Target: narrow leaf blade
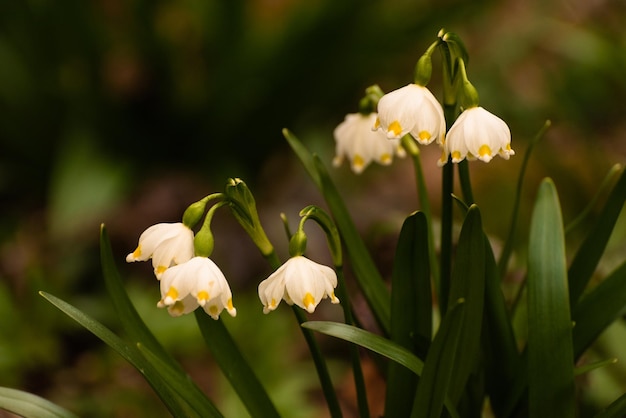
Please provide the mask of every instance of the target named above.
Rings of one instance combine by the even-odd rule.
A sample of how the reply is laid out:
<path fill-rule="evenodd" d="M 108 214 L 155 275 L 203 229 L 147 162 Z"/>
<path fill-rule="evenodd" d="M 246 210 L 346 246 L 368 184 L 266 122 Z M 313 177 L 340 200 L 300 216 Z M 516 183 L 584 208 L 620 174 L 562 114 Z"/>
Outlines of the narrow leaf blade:
<path fill-rule="evenodd" d="M 194 313 L 197 322 L 205 342 L 216 362 L 252 416 L 272 418 L 280 416 L 275 408 L 266 391 L 251 368 L 247 360 L 243 356 L 225 327 L 221 319 L 213 320 L 202 309 L 197 309 Z"/>
<path fill-rule="evenodd" d="M 404 347 L 385 338 L 354 326 L 339 323 L 323 321 L 309 321 L 301 324 L 302 327 L 351 342 L 388 358 L 402 365 L 418 375 L 421 375 L 423 367 L 423 362 L 411 352 Z"/>
<path fill-rule="evenodd" d="M 603 209 L 599 216 L 596 224 L 579 248 L 571 263 L 568 271 L 569 279 L 570 299 L 573 306 L 578 300 L 585 289 L 591 278 L 605 249 L 617 220 L 626 202 L 626 170 L 623 170 L 619 179 L 611 192 Z"/>
<path fill-rule="evenodd" d="M 567 280 L 564 237 L 561 211 L 555 186 L 549 178 L 541 183 L 531 219 L 529 242 L 528 281 L 528 359 L 529 408 L 530 416 L 537 417 L 574 417 L 574 396 L 572 331 Z"/>
<path fill-rule="evenodd" d="M 171 412 L 176 416 L 200 416 L 197 411 L 201 411 L 203 407 L 198 405 L 194 406 L 188 404 L 179 397 L 170 389 L 169 385 L 157 371 L 145 359 L 137 350 L 136 347 L 130 346 L 109 329 L 94 319 L 68 303 L 52 295 L 45 292 L 39 292 L 42 296 L 64 313 L 99 338 L 113 349 L 145 376 L 146 380 L 151 386 Z M 194 409 L 195 411 L 191 411 L 190 407 Z"/>
<path fill-rule="evenodd" d="M 579 358 L 600 334 L 615 320 L 626 312 L 626 261 L 615 270 L 581 299 L 576 305 L 573 311 L 573 318 L 575 325 L 573 332 L 573 342 L 575 359 Z"/>
<path fill-rule="evenodd" d="M 391 296 L 391 340 L 424 358 L 431 340 L 432 328 L 432 308 L 429 261 L 427 220 L 423 212 L 415 212 L 404 221 L 397 244 L 392 275 Z M 388 367 L 385 409 L 385 417 L 405 417 L 410 414 L 412 401 L 416 390 L 417 376 L 396 362 L 390 362 Z"/>
<path fill-rule="evenodd" d="M 483 319 L 485 271 L 485 243 L 480 212 L 476 205 L 471 205 L 466 215 L 459 238 L 454 266 L 452 271 L 449 306 L 453 304 L 455 300 L 463 299 L 465 301 L 461 318 L 462 324 L 458 340 L 459 347 L 463 347 L 455 357 L 454 361 L 455 379 L 451 381 L 448 393 L 452 401 L 456 403 L 460 400 L 472 371 L 476 368 L 480 350 L 480 342 Z"/>
<path fill-rule="evenodd" d="M 447 395 L 454 371 L 455 358 L 460 349 L 458 344 L 463 324 L 462 320 L 463 316 L 464 303 L 462 299 L 451 304 L 443 319 L 427 355 L 413 405 L 411 417 L 416 418 L 439 418 L 442 413 L 443 407 L 446 402 Z"/>
<path fill-rule="evenodd" d="M 6 410 L 24 417 L 41 418 L 77 418 L 77 416 L 65 409 L 45 399 L 30 393 L 10 388 L 0 387 L 0 409 Z"/>

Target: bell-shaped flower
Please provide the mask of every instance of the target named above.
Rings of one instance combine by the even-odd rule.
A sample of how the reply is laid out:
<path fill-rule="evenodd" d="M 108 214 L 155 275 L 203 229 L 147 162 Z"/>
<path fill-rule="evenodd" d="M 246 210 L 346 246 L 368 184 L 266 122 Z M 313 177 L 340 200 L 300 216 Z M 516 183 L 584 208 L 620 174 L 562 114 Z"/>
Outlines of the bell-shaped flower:
<path fill-rule="evenodd" d="M 194 256 L 194 236 L 193 231 L 182 223 L 160 223 L 152 226 L 147 229 L 141 234 L 137 248 L 125 258 L 127 262 L 141 261 L 145 261 L 151 258 L 156 276 L 159 280 L 162 275 L 169 267 L 186 262 Z"/>
<path fill-rule="evenodd" d="M 445 132 L 445 120 L 443 110 L 440 104 L 434 96 L 427 88 L 417 84 L 410 84 L 386 94 L 381 98 L 378 104 L 378 119 L 374 125 L 374 129 L 380 129 L 385 132 L 388 138 L 400 138 L 409 133 L 419 144 L 429 144 L 435 140 L 439 143 L 443 143 Z"/>
<path fill-rule="evenodd" d="M 503 120 L 479 106 L 474 106 L 463 111 L 448 132 L 443 148 L 442 158 L 437 162 L 442 167 L 448 160 L 449 155 L 453 163 L 457 163 L 466 158 L 470 160 L 478 159 L 488 163 L 496 154 L 508 160 L 510 156 L 515 154 L 510 145 L 511 139 L 510 129 Z"/>
<path fill-rule="evenodd" d="M 156 306 L 163 308 L 167 307 L 171 316 L 178 316 L 191 312 L 200 306 L 214 319 L 218 319 L 221 312 L 225 309 L 232 317 L 236 316 L 236 311 L 232 302 L 232 293 L 224 275 L 214 262 L 208 258 L 196 256 L 184 263 L 171 267 L 164 272 L 160 283 L 161 293 L 161 299 Z"/>
<path fill-rule="evenodd" d="M 303 256 L 296 256 L 291 258 L 266 279 L 259 284 L 258 289 L 259 297 L 264 307 L 263 312 L 268 313 L 276 308 L 283 298 L 290 305 L 295 304 L 312 314 L 322 299 L 329 297 L 332 303 L 339 303 L 339 299 L 334 294 L 334 290 L 337 285 L 337 277 L 335 271 L 331 268 L 314 262 Z"/>
<path fill-rule="evenodd" d="M 373 131 L 372 128 L 377 118 L 377 113 L 371 113 L 366 115 L 359 113 L 347 114 L 345 120 L 337 126 L 334 132 L 334 136 L 336 143 L 336 155 L 332 163 L 336 167 L 340 166 L 346 156 L 349 159 L 351 168 L 356 174 L 360 174 L 369 165 L 371 161 L 376 161 L 383 165 L 388 165 L 392 163 L 394 153 L 403 158 L 405 154 L 405 150 L 401 147 L 399 139 L 387 139 L 386 135 L 380 131 Z"/>

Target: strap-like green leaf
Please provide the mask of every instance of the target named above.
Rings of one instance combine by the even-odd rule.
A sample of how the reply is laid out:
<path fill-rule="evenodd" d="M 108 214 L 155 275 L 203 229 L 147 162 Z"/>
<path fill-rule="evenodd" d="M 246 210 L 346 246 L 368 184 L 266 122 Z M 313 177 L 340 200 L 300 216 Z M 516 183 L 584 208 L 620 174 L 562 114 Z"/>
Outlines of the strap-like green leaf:
<path fill-rule="evenodd" d="M 459 344 L 459 339 L 463 325 L 464 300 L 450 302 L 450 306 L 443 319 L 427 355 L 413 405 L 411 418 L 439 418 L 442 413 L 450 385 L 454 378 L 455 373 L 454 366 L 456 357 L 462 348 Z M 454 410 L 448 407 L 449 412 Z"/>
<path fill-rule="evenodd" d="M 222 417 L 222 416 L 208 399 L 195 396 L 188 396 L 184 399 L 178 396 L 177 393 L 188 393 L 197 394 L 196 390 L 192 388 L 193 384 L 188 377 L 180 374 L 177 380 L 168 380 L 137 350 L 136 346 L 131 346 L 121 339 L 109 329 L 94 319 L 68 303 L 45 292 L 40 292 L 41 295 L 60 310 L 91 332 L 112 348 L 139 371 L 145 378 L 174 416 Z M 174 391 L 171 386 L 183 385 Z"/>
<path fill-rule="evenodd" d="M 324 197 L 341 235 L 351 261 L 351 265 L 358 283 L 379 324 L 385 333 L 389 334 L 390 314 L 390 296 L 381 276 L 354 224 L 339 193 L 320 159 L 316 156 L 312 156 L 309 152 L 294 135 L 285 129 L 283 133 L 289 144 L 301 161 L 310 176 L 316 184 Z"/>
<path fill-rule="evenodd" d="M 139 342 L 148 348 L 151 352 L 160 357 L 172 367 L 176 368 L 182 372 L 183 370 L 179 363 L 175 361 L 160 343 L 142 320 L 131 301 L 126 291 L 116 265 L 107 231 L 105 225 L 101 225 L 100 238 L 100 254 L 102 271 L 106 287 L 113 306 L 124 329 L 132 341 Z M 155 286 L 159 285 L 155 282 Z"/>
<path fill-rule="evenodd" d="M 309 321 L 301 324 L 302 327 L 351 342 L 395 361 L 412 371 L 417 375 L 421 375 L 424 363 L 410 351 L 398 344 L 383 337 L 357 327 L 340 323 L 324 321 Z"/>
<path fill-rule="evenodd" d="M 572 306 L 578 300 L 585 289 L 594 272 L 607 244 L 617 220 L 623 208 L 626 201 L 626 170 L 624 170 L 615 186 L 609 196 L 596 224 L 578 250 L 571 263 L 568 271 L 570 299 Z"/>
<path fill-rule="evenodd" d="M 573 330 L 573 342 L 575 359 L 579 358 L 592 343 L 613 321 L 626 312 L 626 263 L 623 263 L 579 301 L 574 308 L 573 315 L 575 326 Z"/>
<path fill-rule="evenodd" d="M 369 350 L 382 355 L 404 366 L 419 376 L 422 375 L 424 364 L 421 360 L 408 350 L 400 345 L 380 336 L 364 330 L 360 328 L 344 324 L 324 321 L 310 321 L 302 324 L 303 327 L 313 330 L 348 341 L 363 347 Z M 459 416 L 450 400 L 446 396 L 444 400 L 444 404 L 451 418 L 458 418 Z"/>
<path fill-rule="evenodd" d="M 432 308 L 428 243 L 428 232 L 425 213 L 417 212 L 408 217 L 403 224 L 396 249 L 392 275 L 391 298 L 391 339 L 424 359 L 432 334 Z M 390 362 L 388 367 L 385 410 L 385 417 L 409 417 L 418 377 L 396 362 Z"/>
<path fill-rule="evenodd" d="M 461 348 L 454 359 L 454 378 L 450 383 L 448 394 L 453 402 L 457 403 L 465 389 L 470 374 L 476 367 L 479 358 L 481 333 L 483 320 L 485 269 L 485 241 L 480 212 L 476 205 L 471 205 L 466 215 L 459 238 L 451 280 L 449 306 L 461 298 L 465 301 L 461 317 L 462 324 L 458 343 Z"/>
<path fill-rule="evenodd" d="M 10 388 L 0 387 L 0 409 L 6 410 L 27 418 L 78 418 L 74 414 L 59 406 L 45 399 L 30 393 Z"/>
<path fill-rule="evenodd" d="M 221 320 L 214 320 L 200 309 L 196 309 L 195 317 L 207 346 L 216 362 L 252 416 L 272 418 L 280 416 L 275 408 L 266 391 L 251 368 L 248 360 L 244 358 Z"/>
<path fill-rule="evenodd" d="M 531 219 L 528 256 L 528 357 L 529 415 L 535 418 L 574 417 L 574 384 L 573 375 L 574 361 L 572 343 L 572 326 L 570 313 L 562 216 L 555 186 L 549 178 L 541 183 Z"/>
<path fill-rule="evenodd" d="M 484 236 L 486 257 L 485 272 L 485 306 L 483 338 L 484 344 L 484 357 L 489 360 L 485 363 L 486 386 L 490 399 L 491 405 L 497 417 L 506 416 L 502 413 L 506 407 L 504 403 L 506 398 L 506 394 L 512 389 L 511 383 L 520 372 L 520 356 L 517 349 L 515 337 L 512 327 L 511 320 L 502 291 L 500 276 L 493 252 L 486 236 Z"/>

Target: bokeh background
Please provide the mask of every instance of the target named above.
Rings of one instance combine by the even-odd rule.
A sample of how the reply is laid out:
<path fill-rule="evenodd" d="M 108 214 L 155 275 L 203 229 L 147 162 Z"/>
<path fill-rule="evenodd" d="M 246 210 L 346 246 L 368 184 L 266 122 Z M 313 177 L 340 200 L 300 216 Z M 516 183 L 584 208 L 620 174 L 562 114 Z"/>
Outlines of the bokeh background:
<path fill-rule="evenodd" d="M 481 96 L 481 104 L 508 121 L 517 155 L 507 162 L 497 159 L 488 165 L 479 162 L 471 164 L 476 199 L 485 214 L 485 228 L 497 239 L 506 236 L 517 173 L 527 144 L 548 118 L 553 124 L 534 152 L 525 185 L 521 220 L 527 221 L 538 182 L 547 175 L 555 179 L 567 223 L 592 199 L 609 167 L 626 159 L 626 3 L 621 0 L 488 1 L 328 0 L 130 0 L 4 0 L 0 8 L 0 385 L 31 391 L 88 417 L 150 417 L 168 415 L 137 372 L 97 339 L 64 317 L 36 293 L 42 289 L 65 299 L 119 332 L 121 328 L 107 298 L 99 267 L 98 238 L 100 223 L 106 223 L 130 294 L 147 323 L 228 416 L 242 416 L 241 406 L 207 353 L 192 318 L 173 319 L 154 307 L 160 295 L 148 264 L 126 265 L 123 257 L 135 247 L 140 232 L 156 222 L 178 222 L 186 205 L 222 188 L 229 177 L 242 177 L 255 193 L 264 223 L 282 258 L 288 255 L 279 214 L 283 211 L 294 225 L 301 207 L 324 203 L 284 142 L 280 129 L 287 127 L 330 164 L 334 150 L 332 131 L 348 112 L 354 112 L 366 86 L 378 83 L 386 92 L 410 83 L 415 62 L 443 26 L 461 35 L 470 53 L 468 74 Z M 326 412 L 290 310 L 284 308 L 264 317 L 254 289 L 269 272 L 265 262 L 225 210 L 215 220 L 216 247 L 214 257 L 231 282 L 239 317 L 225 320 L 286 417 L 321 417 Z M 357 177 L 345 166 L 331 171 L 382 271 L 387 275 L 401 218 L 417 208 L 410 161 L 398 160 L 390 167 L 373 166 Z M 586 376 L 580 384 L 589 389 L 580 399 L 584 417 L 626 391 L 626 367 L 618 365 Z M 321 339 L 330 355 L 347 417 L 352 403 L 343 344 Z M 601 337 L 595 355 L 626 357 L 623 320 Z M 440 171 L 435 165 L 439 150 L 425 148 L 423 160 L 436 214 Z M 624 221 L 619 224 L 603 266 L 611 267 L 626 254 Z M 322 237 L 311 231 L 309 254 L 320 261 L 328 258 Z M 371 374 L 373 412 L 380 411 L 381 382 L 374 369 Z M 340 314 L 336 308 L 321 305 L 317 317 L 334 319 Z M 523 264 L 525 226 L 519 230 L 518 264 Z M 572 249 L 585 230 L 584 224 L 568 236 Z M 441 89 L 436 74 L 429 87 L 439 96 Z"/>

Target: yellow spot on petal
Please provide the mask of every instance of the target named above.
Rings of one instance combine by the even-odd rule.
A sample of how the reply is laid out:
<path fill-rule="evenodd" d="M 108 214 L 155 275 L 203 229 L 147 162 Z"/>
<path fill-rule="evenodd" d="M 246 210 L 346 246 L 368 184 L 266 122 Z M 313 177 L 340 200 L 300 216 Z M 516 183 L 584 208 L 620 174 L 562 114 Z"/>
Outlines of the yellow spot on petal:
<path fill-rule="evenodd" d="M 420 131 L 418 135 L 418 141 L 422 143 L 428 142 L 432 136 L 430 132 L 426 131 Z"/>
<path fill-rule="evenodd" d="M 453 151 L 451 154 L 452 159 L 455 160 L 460 161 L 461 159 L 461 153 L 458 151 Z"/>
<path fill-rule="evenodd" d="M 178 298 L 179 294 L 176 288 L 172 287 L 171 286 L 166 294 L 166 295 L 165 299 L 170 298 L 174 300 L 175 300 Z"/>
<path fill-rule="evenodd" d="M 167 269 L 167 267 L 163 266 L 157 266 L 155 270 L 155 273 L 158 275 L 163 274 Z"/>
<path fill-rule="evenodd" d="M 227 304 L 227 310 L 229 310 L 229 311 L 234 309 L 233 302 L 232 304 L 232 299 L 228 299 Z"/>
<path fill-rule="evenodd" d="M 209 293 L 206 291 L 199 291 L 197 295 L 197 299 L 199 303 L 207 301 L 209 298 Z"/>
<path fill-rule="evenodd" d="M 132 254 L 133 258 L 137 259 L 138 258 L 142 255 L 141 245 L 139 245 Z"/>
<path fill-rule="evenodd" d="M 360 155 L 356 154 L 353 158 L 353 166 L 355 169 L 359 169 L 363 168 L 364 164 L 364 160 Z"/>
<path fill-rule="evenodd" d="M 400 123 L 398 121 L 394 121 L 389 125 L 388 130 L 388 132 L 393 132 L 394 136 L 398 137 L 401 134 L 402 130 Z"/>
<path fill-rule="evenodd" d="M 380 121 L 378 117 L 377 117 L 375 121 L 374 125 L 372 129 L 375 130 L 377 130 L 380 126 Z"/>
<path fill-rule="evenodd" d="M 209 307 L 209 311 L 211 316 L 217 316 L 219 312 L 219 311 L 216 305 L 213 305 Z"/>
<path fill-rule="evenodd" d="M 171 315 L 176 316 L 181 316 L 184 311 L 184 305 L 181 301 L 177 301 L 175 304 L 170 306 L 168 310 Z"/>
<path fill-rule="evenodd" d="M 386 153 L 380 156 L 380 162 L 383 164 L 389 164 L 392 162 L 392 158 L 390 154 Z"/>
<path fill-rule="evenodd" d="M 490 147 L 487 145 L 485 144 L 481 146 L 478 151 L 479 156 L 483 157 L 484 156 L 491 156 L 492 154 Z"/>
<path fill-rule="evenodd" d="M 277 306 L 276 300 L 274 299 L 272 299 L 269 305 L 270 308 L 273 309 Z"/>
<path fill-rule="evenodd" d="M 314 305 L 315 304 L 315 300 L 312 294 L 308 292 L 307 292 L 304 297 L 303 300 L 303 305 L 308 308 L 310 305 Z"/>

